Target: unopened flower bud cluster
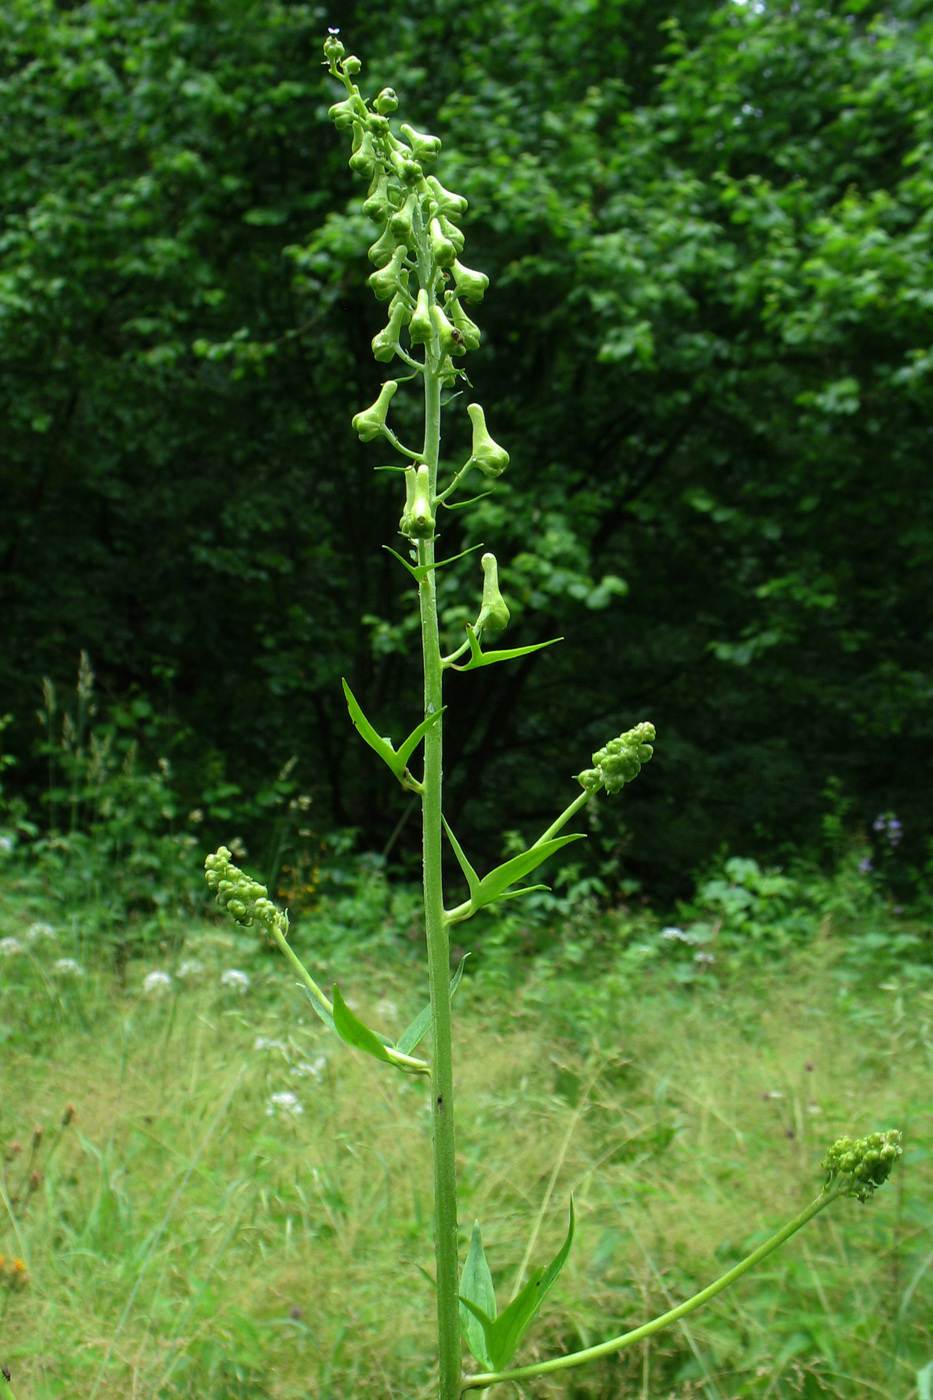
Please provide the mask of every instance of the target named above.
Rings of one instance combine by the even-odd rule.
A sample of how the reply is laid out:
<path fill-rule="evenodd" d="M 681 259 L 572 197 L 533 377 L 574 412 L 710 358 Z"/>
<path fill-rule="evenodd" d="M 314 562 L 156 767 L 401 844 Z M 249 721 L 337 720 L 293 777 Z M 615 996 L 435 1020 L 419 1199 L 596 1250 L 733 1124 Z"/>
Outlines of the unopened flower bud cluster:
<path fill-rule="evenodd" d="M 233 864 L 230 850 L 222 845 L 216 853 L 208 855 L 204 861 L 208 886 L 216 896 L 217 904 L 237 922 L 246 928 L 258 923 L 270 934 L 276 931 L 287 937 L 288 920 L 287 915 L 279 911 L 268 897 L 267 888 L 244 873 Z"/>
<path fill-rule="evenodd" d="M 368 251 L 376 269 L 368 280 L 377 299 L 387 303 L 387 324 L 371 341 L 375 360 L 388 364 L 397 358 L 417 373 L 432 372 L 449 388 L 459 376 L 454 362 L 480 344 L 481 333 L 464 308 L 464 303 L 479 303 L 488 287 L 489 277 L 460 262 L 465 238 L 458 225 L 468 205 L 464 197 L 446 189 L 435 176 L 425 173 L 425 166 L 436 159 L 441 147 L 440 139 L 401 122 L 398 136 L 391 130 L 389 118 L 399 104 L 394 90 L 385 88 L 368 104 L 352 79 L 360 73 L 361 60 L 347 53 L 334 30 L 323 47 L 330 73 L 344 84 L 347 96 L 328 110 L 337 128 L 352 133 L 351 169 L 371 179 L 363 209 L 379 224 L 380 233 Z M 429 539 L 435 532 L 437 502 L 426 472 L 417 465 L 406 470 L 406 504 L 400 522 L 400 532 L 412 539 Z M 480 405 L 467 407 L 474 431 L 469 466 L 492 478 L 502 475 L 510 456 L 489 434 Z M 405 453 L 387 424 L 387 413 L 399 381 L 387 380 L 375 402 L 351 420 L 361 442 L 383 437 Z M 423 360 L 415 352 L 425 346 Z"/>
<path fill-rule="evenodd" d="M 851 1179 L 843 1192 L 863 1201 L 869 1198 L 877 1187 L 883 1184 L 903 1151 L 900 1131 L 890 1130 L 884 1133 L 876 1132 L 859 1139 L 841 1138 L 831 1146 L 822 1164 L 827 1172 L 826 1187 L 830 1186 L 838 1176 Z"/>
<path fill-rule="evenodd" d="M 615 793 L 638 775 L 643 764 L 650 760 L 653 754 L 652 743 L 656 736 L 655 726 L 648 722 L 642 722 L 609 743 L 591 756 L 593 767 L 578 774 L 577 779 L 587 792 L 595 793 L 602 789 L 609 793 Z"/>

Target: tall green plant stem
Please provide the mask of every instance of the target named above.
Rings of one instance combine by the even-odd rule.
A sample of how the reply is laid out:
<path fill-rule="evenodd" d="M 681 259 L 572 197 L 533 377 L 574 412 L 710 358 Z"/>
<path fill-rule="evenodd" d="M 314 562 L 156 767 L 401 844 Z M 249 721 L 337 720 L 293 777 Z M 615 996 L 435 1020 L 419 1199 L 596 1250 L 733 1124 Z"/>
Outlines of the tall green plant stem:
<path fill-rule="evenodd" d="M 518 1381 L 581 1365 L 629 1347 L 682 1318 L 714 1297 L 778 1248 L 822 1210 L 846 1190 L 841 1185 L 822 1194 L 757 1249 L 714 1282 L 687 1300 L 648 1323 L 603 1343 L 543 1362 L 500 1372 L 479 1373 L 462 1379 L 462 1389 L 483 1388 L 505 1381 Z"/>
<path fill-rule="evenodd" d="M 423 822 L 423 887 L 432 1020 L 432 1089 L 436 1286 L 439 1362 L 439 1400 L 456 1400 L 460 1389 L 461 1355 L 458 1290 L 457 1198 L 448 920 L 444 907 L 442 877 L 442 718 L 430 728 L 425 738 L 422 804 Z M 419 564 L 428 566 L 419 590 L 424 676 L 424 717 L 442 709 L 442 667 L 438 629 L 434 538 L 418 542 Z M 438 374 L 441 352 L 437 336 L 427 348 L 425 368 L 425 427 L 424 458 L 429 468 L 432 497 L 435 492 L 440 439 L 441 386 Z"/>

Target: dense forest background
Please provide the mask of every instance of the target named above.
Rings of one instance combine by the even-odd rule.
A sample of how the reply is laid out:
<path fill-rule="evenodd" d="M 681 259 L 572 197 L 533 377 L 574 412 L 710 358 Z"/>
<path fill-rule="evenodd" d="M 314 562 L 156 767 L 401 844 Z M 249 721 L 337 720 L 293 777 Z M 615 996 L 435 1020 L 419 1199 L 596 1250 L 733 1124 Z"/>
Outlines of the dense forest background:
<path fill-rule="evenodd" d="M 611 877 L 671 888 L 721 848 L 772 859 L 815 848 L 830 811 L 869 832 L 878 813 L 897 813 L 905 873 L 928 859 L 933 599 L 933 20 L 925 0 L 667 0 L 418 0 L 328 9 L 278 0 L 98 0 L 90 5 L 10 0 L 0 16 L 0 713 L 9 712 L 7 788 L 40 812 L 50 745 L 61 743 L 61 711 L 36 724 L 45 676 L 63 693 L 84 649 L 97 672 L 97 727 L 172 763 L 175 821 L 197 808 L 208 844 L 256 821 L 286 762 L 320 833 L 353 827 L 358 848 L 413 851 L 404 798 L 351 729 L 339 682 L 344 675 L 383 733 L 407 733 L 418 715 L 417 631 L 403 573 L 380 546 L 397 542 L 398 489 L 348 426 L 385 377 L 368 344 L 384 320 L 366 284 L 372 228 L 326 108 L 338 97 L 319 60 L 328 24 L 364 59 L 363 91 L 395 86 L 406 120 L 443 138 L 439 178 L 469 198 L 464 261 L 491 276 L 469 374 L 512 467 L 477 511 L 444 527 L 449 554 L 482 540 L 497 552 L 512 616 L 508 646 L 564 635 L 561 647 L 450 682 L 446 793 L 452 822 L 497 856 L 506 830 L 545 827 L 592 749 L 642 718 L 658 725 L 658 756 L 586 844 Z M 455 645 L 479 600 L 479 568 L 444 571 L 444 622 Z M 467 416 L 450 411 L 443 446 L 453 468 L 468 455 Z"/>

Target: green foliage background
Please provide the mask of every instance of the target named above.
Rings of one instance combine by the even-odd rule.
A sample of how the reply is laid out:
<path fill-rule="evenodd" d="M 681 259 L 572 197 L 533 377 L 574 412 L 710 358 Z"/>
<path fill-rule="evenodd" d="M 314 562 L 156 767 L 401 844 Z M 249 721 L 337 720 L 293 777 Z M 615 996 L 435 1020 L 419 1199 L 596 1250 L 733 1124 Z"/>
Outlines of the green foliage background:
<path fill-rule="evenodd" d="M 350 825 L 377 847 L 404 806 L 353 735 L 338 682 L 342 674 L 384 732 L 408 732 L 418 711 L 414 622 L 403 576 L 379 546 L 394 539 L 401 503 L 348 426 L 379 384 L 368 343 L 382 322 L 365 283 L 371 229 L 326 110 L 336 95 L 318 62 L 328 23 L 364 58 L 367 90 L 395 85 L 409 120 L 443 137 L 442 181 L 470 198 L 465 261 L 491 275 L 474 387 L 513 466 L 469 520 L 451 516 L 442 541 L 449 553 L 482 539 L 498 551 L 513 617 L 510 646 L 566 634 L 564 647 L 451 684 L 446 809 L 499 853 L 501 829 L 549 821 L 555 784 L 610 735 L 647 716 L 659 727 L 658 759 L 625 804 L 600 830 L 602 857 L 624 855 L 635 873 L 674 882 L 724 842 L 748 854 L 811 842 L 833 775 L 865 825 L 883 808 L 903 819 L 905 862 L 921 866 L 929 824 L 931 558 L 933 21 L 921 0 L 777 3 L 511 0 L 492 6 L 446 0 L 341 9 L 253 0 L 101 0 L 92 6 L 11 0 L 0 17 L 0 561 L 0 701 L 23 790 L 38 793 L 44 774 L 33 753 L 39 677 L 70 680 L 81 647 L 91 653 L 101 689 L 143 739 L 150 713 L 171 718 L 177 774 L 192 803 L 232 782 L 248 793 L 295 753 L 321 829 Z M 443 573 L 445 623 L 458 641 L 481 582 L 471 563 Z M 449 416 L 444 448 L 455 467 L 469 448 L 465 417 Z"/>

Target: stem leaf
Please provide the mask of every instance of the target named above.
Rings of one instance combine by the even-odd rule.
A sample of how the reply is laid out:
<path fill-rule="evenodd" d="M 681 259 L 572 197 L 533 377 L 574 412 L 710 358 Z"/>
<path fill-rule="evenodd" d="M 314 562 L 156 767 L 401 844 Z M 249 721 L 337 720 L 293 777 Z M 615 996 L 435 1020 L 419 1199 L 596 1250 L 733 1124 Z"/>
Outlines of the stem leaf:
<path fill-rule="evenodd" d="M 404 782 L 408 760 L 429 729 L 439 720 L 444 711 L 443 707 L 422 721 L 412 732 L 397 752 L 389 739 L 380 736 L 366 717 L 345 680 L 342 683 L 352 722 L 363 739 L 386 764 L 400 782 Z"/>
<path fill-rule="evenodd" d="M 403 743 L 397 752 L 397 758 L 403 773 L 410 757 L 418 745 L 432 726 L 439 721 L 447 706 L 443 706 L 432 714 L 428 716 L 417 726 Z"/>
<path fill-rule="evenodd" d="M 536 845 L 500 865 L 483 877 L 475 890 L 471 887 L 471 914 L 502 896 L 508 887 L 534 870 L 546 859 L 564 846 L 584 837 L 586 833 L 576 833 L 554 838 Z M 507 897 L 520 894 L 522 890 L 510 893 Z"/>
<path fill-rule="evenodd" d="M 483 652 L 472 625 L 468 624 L 466 629 L 471 652 L 470 661 L 463 665 L 454 668 L 464 672 L 499 662 L 530 654 L 563 640 L 563 638 L 555 638 L 548 641 L 522 647 Z"/>
<path fill-rule="evenodd" d="M 401 779 L 404 769 L 404 764 L 399 762 L 399 758 L 390 741 L 378 734 L 363 712 L 345 679 L 341 680 L 351 719 L 362 738 L 387 765 L 397 778 Z"/>
<path fill-rule="evenodd" d="M 469 1252 L 462 1271 L 460 1283 L 460 1319 L 463 1336 L 469 1350 L 476 1360 L 487 1369 L 494 1369 L 486 1337 L 494 1324 L 496 1309 L 495 1296 L 491 1274 L 483 1247 L 479 1222 L 474 1222 Z"/>
<path fill-rule="evenodd" d="M 500 1370 L 508 1365 L 529 1326 L 536 1316 L 544 1300 L 563 1268 L 569 1254 L 573 1239 L 575 1222 L 572 1197 L 570 1202 L 568 1230 L 563 1245 L 548 1266 L 534 1271 L 523 1288 L 496 1319 L 485 1334 L 494 1370 Z"/>
<path fill-rule="evenodd" d="M 347 1006 L 336 984 L 333 989 L 333 1014 L 334 1026 L 338 1034 L 347 1044 L 387 1063 L 394 1063 L 387 1048 L 388 1042 L 361 1022 Z"/>
<path fill-rule="evenodd" d="M 472 903 L 474 898 L 479 892 L 481 883 L 477 873 L 468 860 L 458 842 L 445 818 L 442 817 L 443 825 L 454 852 L 467 881 Z"/>
<path fill-rule="evenodd" d="M 429 1003 L 410 1023 L 398 1038 L 395 1048 L 403 1054 L 411 1054 L 417 1047 L 430 1027 L 431 1021 L 431 1007 Z M 461 980 L 466 960 L 469 954 L 465 954 L 461 960 L 450 982 L 450 998 L 454 995 Z"/>

